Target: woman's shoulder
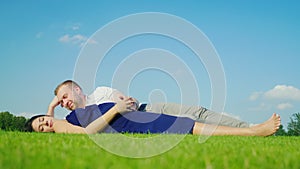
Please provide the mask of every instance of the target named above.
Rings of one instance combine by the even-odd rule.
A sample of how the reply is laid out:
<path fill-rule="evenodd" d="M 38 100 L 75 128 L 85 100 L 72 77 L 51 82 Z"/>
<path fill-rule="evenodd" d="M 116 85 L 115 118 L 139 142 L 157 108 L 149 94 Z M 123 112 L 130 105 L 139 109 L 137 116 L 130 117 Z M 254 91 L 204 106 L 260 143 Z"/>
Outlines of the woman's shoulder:
<path fill-rule="evenodd" d="M 85 133 L 83 128 L 78 126 L 76 126 L 70 123 L 66 120 L 57 120 L 54 125 L 53 128 L 54 126 L 54 132 L 57 133 Z"/>

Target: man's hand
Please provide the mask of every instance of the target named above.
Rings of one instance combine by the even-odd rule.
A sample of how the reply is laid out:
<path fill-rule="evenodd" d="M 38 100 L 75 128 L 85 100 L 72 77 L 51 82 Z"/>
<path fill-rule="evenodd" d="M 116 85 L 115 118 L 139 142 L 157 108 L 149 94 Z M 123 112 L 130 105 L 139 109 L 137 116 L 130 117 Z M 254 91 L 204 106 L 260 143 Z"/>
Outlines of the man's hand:
<path fill-rule="evenodd" d="M 60 101 L 59 101 L 57 96 L 55 96 L 49 105 L 50 108 L 50 106 L 54 108 L 59 105 L 60 105 Z"/>
<path fill-rule="evenodd" d="M 139 107 L 139 101 L 137 99 L 133 98 L 132 98 L 135 104 L 135 110 L 133 111 L 137 111 Z"/>
<path fill-rule="evenodd" d="M 116 108 L 118 112 L 122 114 L 123 113 L 133 111 L 137 110 L 136 109 L 136 105 L 132 97 L 131 99 L 130 97 L 128 98 L 120 97 L 116 102 Z"/>
<path fill-rule="evenodd" d="M 131 110 L 133 111 L 137 111 L 139 107 L 139 103 L 138 100 L 132 97 L 124 96 L 119 96 L 118 100 L 119 99 L 122 100 L 129 99 L 131 102 Z"/>
<path fill-rule="evenodd" d="M 48 107 L 48 110 L 47 115 L 48 115 L 52 117 L 54 117 L 54 112 L 55 106 L 56 108 L 59 104 L 60 106 L 60 102 L 57 96 L 55 96 L 50 103 Z"/>

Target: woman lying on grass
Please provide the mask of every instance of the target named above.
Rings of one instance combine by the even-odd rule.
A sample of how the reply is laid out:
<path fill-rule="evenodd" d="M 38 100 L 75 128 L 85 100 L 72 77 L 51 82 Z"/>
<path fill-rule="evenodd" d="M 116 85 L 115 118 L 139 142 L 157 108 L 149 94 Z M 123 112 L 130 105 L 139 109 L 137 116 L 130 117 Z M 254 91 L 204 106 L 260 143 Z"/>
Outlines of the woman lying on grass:
<path fill-rule="evenodd" d="M 157 114 L 149 112 L 132 111 L 132 106 L 134 103 L 132 99 L 128 98 L 116 103 L 105 103 L 98 105 L 94 105 L 88 106 L 83 109 L 79 108 L 71 112 L 66 118 L 66 120 L 61 120 L 45 115 L 38 115 L 33 117 L 26 122 L 25 131 L 65 133 L 85 133 L 89 134 L 102 133 L 161 133 L 192 134 L 199 135 L 226 135 L 249 136 L 268 136 L 274 134 L 279 129 L 280 123 L 280 116 L 274 113 L 267 121 L 248 128 L 239 128 L 201 123 L 185 117 L 179 117 L 162 114 Z"/>

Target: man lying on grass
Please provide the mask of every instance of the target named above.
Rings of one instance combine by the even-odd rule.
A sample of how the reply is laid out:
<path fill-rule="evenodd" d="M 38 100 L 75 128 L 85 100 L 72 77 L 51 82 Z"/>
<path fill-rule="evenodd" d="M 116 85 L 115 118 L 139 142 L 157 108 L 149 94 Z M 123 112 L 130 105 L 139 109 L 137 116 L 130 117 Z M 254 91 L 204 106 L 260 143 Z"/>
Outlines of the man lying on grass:
<path fill-rule="evenodd" d="M 127 98 L 114 103 L 105 103 L 97 105 L 92 105 L 76 109 L 69 114 L 66 118 L 66 120 L 60 120 L 50 116 L 42 115 L 34 116 L 26 122 L 25 129 L 27 131 L 65 133 L 85 133 L 89 134 L 102 133 L 160 133 L 189 134 L 202 135 L 226 135 L 249 136 L 268 136 L 274 134 L 279 129 L 280 123 L 280 117 L 278 114 L 274 114 L 266 121 L 251 127 L 244 128 L 240 128 L 201 123 L 186 117 L 180 117 L 141 111 L 133 111 L 133 107 L 135 103 L 132 98 Z"/>
<path fill-rule="evenodd" d="M 89 95 L 85 94 L 82 88 L 79 84 L 72 80 L 66 80 L 57 86 L 54 91 L 55 96 L 54 97 L 48 106 L 47 115 L 54 117 L 55 111 L 54 113 L 55 108 L 59 105 L 64 108 L 72 111 L 78 108 L 84 108 L 90 105 L 96 104 L 97 105 L 104 103 L 111 102 L 117 102 L 121 98 L 125 99 L 131 96 L 127 96 L 120 91 L 116 89 L 110 87 L 102 86 L 98 87 Z M 173 116 L 187 117 L 199 122 L 212 124 L 233 127 L 250 127 L 251 124 L 224 114 L 224 113 L 215 112 L 199 105 L 186 105 L 174 103 L 167 102 L 163 102 L 141 103 L 135 98 L 132 98 L 135 104 L 132 108 L 133 111 L 144 111 L 161 114 L 167 114 Z"/>

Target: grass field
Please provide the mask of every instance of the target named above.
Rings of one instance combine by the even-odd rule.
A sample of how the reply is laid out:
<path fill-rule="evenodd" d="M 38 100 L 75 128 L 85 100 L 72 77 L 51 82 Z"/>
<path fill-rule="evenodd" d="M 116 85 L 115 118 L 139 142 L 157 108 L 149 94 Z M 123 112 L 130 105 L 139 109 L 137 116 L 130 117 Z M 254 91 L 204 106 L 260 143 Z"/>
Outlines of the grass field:
<path fill-rule="evenodd" d="M 34 133 L 8 132 L 0 131 L 0 169 L 32 169 L 36 168 L 49 169 L 60 168 L 69 169 L 67 168 L 78 169 L 82 168 L 89 169 L 120 169 L 133 168 L 137 169 L 144 168 L 154 169 L 165 168 L 177 169 L 186 168 L 218 168 L 222 169 L 233 168 L 260 168 L 275 169 L 279 168 L 286 169 L 300 169 L 300 137 L 243 137 L 223 136 L 211 137 L 203 143 L 198 142 L 198 136 L 187 135 L 177 146 L 162 154 L 147 158 L 128 158 L 119 156 L 106 151 L 99 146 L 86 135 L 73 135 L 45 133 Z M 165 135 L 162 139 L 173 139 L 173 135 Z M 133 137 L 150 137 L 143 135 L 136 135 Z M 106 134 L 105 137 L 115 137 L 111 134 Z"/>

